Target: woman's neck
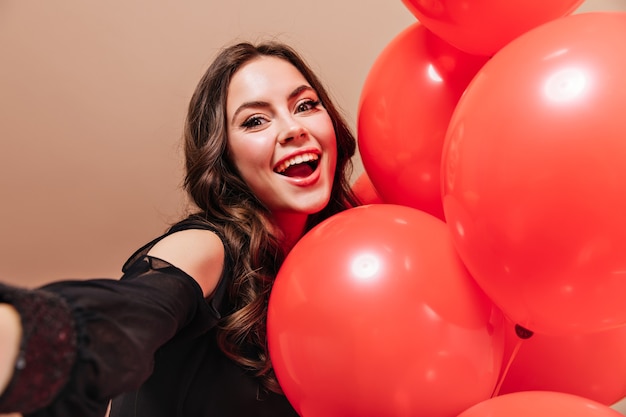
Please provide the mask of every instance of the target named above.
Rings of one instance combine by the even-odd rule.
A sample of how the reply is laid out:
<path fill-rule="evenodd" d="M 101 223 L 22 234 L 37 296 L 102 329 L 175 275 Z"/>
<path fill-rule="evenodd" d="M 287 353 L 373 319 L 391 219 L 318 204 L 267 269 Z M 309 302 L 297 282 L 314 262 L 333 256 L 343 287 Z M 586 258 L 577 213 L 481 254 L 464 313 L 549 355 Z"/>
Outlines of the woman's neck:
<path fill-rule="evenodd" d="M 275 214 L 274 219 L 281 234 L 284 247 L 287 253 L 291 250 L 303 235 L 305 230 L 308 215 L 300 213 L 292 213 L 282 212 L 278 214 Z"/>

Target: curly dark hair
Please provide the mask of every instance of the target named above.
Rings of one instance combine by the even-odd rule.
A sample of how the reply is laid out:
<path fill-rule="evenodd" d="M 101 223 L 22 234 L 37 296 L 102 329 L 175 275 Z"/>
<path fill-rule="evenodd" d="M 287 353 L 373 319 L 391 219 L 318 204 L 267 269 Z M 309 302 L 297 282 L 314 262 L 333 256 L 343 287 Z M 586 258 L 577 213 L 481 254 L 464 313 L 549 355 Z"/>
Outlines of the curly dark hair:
<path fill-rule="evenodd" d="M 233 258 L 233 278 L 227 299 L 234 309 L 220 321 L 218 329 L 218 344 L 226 355 L 259 378 L 266 389 L 276 392 L 281 392 L 273 371 L 267 347 L 266 328 L 267 307 L 272 284 L 286 255 L 279 237 L 273 231 L 271 213 L 253 193 L 239 174 L 228 153 L 227 140 L 226 102 L 229 85 L 233 76 L 245 63 L 262 56 L 270 56 L 283 59 L 295 66 L 315 90 L 333 122 L 337 144 L 337 165 L 329 203 L 323 210 L 308 217 L 306 231 L 330 216 L 359 204 L 351 190 L 349 181 L 352 170 L 352 158 L 356 149 L 356 140 L 341 113 L 318 78 L 297 52 L 283 43 L 267 42 L 255 45 L 243 41 L 223 49 L 203 75 L 190 101 L 184 132 L 186 167 L 185 188 L 200 212 L 196 214 L 221 231 L 227 251 Z"/>

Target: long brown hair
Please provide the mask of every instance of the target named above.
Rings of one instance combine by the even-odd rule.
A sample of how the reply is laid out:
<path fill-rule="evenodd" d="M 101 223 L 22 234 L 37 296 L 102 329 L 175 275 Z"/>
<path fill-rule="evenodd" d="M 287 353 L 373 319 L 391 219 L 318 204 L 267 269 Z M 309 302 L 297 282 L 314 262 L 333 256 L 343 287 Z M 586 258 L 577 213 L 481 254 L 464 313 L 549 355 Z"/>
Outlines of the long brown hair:
<path fill-rule="evenodd" d="M 221 231 L 227 251 L 232 257 L 233 275 L 227 298 L 233 310 L 220 321 L 218 329 L 218 344 L 226 355 L 261 379 L 267 389 L 280 393 L 267 350 L 266 327 L 267 304 L 273 281 L 285 257 L 279 238 L 273 233 L 271 214 L 252 192 L 238 173 L 227 152 L 226 102 L 229 85 L 232 77 L 241 66 L 253 59 L 262 56 L 271 56 L 286 60 L 296 67 L 315 90 L 333 122 L 337 143 L 337 166 L 329 203 L 321 212 L 308 216 L 307 230 L 330 216 L 358 204 L 348 182 L 352 169 L 351 157 L 355 154 L 356 141 L 347 124 L 320 81 L 303 59 L 289 46 L 274 41 L 256 45 L 244 42 L 227 47 L 221 51 L 202 77 L 190 101 L 184 133 L 186 168 L 185 187 L 194 202 L 202 212 L 198 214 Z"/>

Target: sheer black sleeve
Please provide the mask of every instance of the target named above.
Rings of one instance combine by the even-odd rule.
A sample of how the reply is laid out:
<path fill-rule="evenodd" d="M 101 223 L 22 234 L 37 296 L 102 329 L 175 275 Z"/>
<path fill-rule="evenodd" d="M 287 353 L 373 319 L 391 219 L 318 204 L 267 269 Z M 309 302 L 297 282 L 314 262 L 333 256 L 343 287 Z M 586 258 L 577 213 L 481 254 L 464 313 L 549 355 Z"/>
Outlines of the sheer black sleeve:
<path fill-rule="evenodd" d="M 103 417 L 109 399 L 121 393 L 133 390 L 140 386 L 152 373 L 154 353 L 170 340 L 197 337 L 212 328 L 220 317 L 217 309 L 203 297 L 202 290 L 193 278 L 166 262 L 145 255 L 129 266 L 121 280 L 102 279 L 57 282 L 32 291 L 0 285 L 0 301 L 14 304 L 22 319 L 23 335 L 20 356 L 16 363 L 14 375 L 7 389 L 0 399 L 0 412 L 21 412 L 28 417 L 55 417 L 66 416 Z"/>

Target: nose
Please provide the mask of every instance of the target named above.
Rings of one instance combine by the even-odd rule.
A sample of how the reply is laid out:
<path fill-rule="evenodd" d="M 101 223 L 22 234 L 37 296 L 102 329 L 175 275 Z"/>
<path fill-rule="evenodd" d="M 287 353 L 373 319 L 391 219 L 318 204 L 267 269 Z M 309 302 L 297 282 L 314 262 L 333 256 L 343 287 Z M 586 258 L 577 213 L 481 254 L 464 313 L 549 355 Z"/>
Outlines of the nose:
<path fill-rule="evenodd" d="M 284 144 L 293 140 L 306 137 L 307 133 L 306 128 L 299 123 L 295 119 L 290 119 L 285 122 L 284 127 L 279 133 L 278 137 L 278 141 L 280 144 Z"/>

